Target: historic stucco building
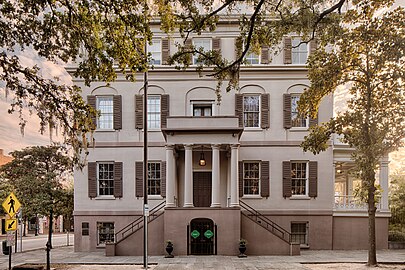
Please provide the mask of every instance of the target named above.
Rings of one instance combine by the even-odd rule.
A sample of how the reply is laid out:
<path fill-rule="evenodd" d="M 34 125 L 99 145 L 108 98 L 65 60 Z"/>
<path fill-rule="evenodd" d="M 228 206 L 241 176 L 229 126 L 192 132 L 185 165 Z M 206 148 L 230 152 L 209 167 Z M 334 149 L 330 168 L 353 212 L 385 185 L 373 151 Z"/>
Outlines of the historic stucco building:
<path fill-rule="evenodd" d="M 149 251 L 151 255 L 164 254 L 164 241 L 170 239 L 174 244 L 174 254 L 209 254 L 238 255 L 238 242 L 241 237 L 248 241 L 247 254 L 297 254 L 300 248 L 319 249 L 367 249 L 367 208 L 352 196 L 358 182 L 351 174 L 350 149 L 334 138 L 327 151 L 315 156 L 304 152 L 299 146 L 310 126 L 330 119 L 333 114 L 333 96 L 328 97 L 322 102 L 317 119 L 298 118 L 296 103 L 308 82 L 305 61 L 315 44 L 303 44 L 296 48 L 290 45 L 299 43 L 299 37 L 285 37 L 281 52 L 270 56 L 267 48 L 262 48 L 261 55 L 249 54 L 247 60 L 251 65 L 241 67 L 239 92 L 223 92 L 220 105 L 215 94 L 216 81 L 209 77 L 200 77 L 192 67 L 182 72 L 166 64 L 167 58 L 175 49 L 176 37 L 169 39 L 157 30 L 150 51 L 154 58 L 154 69 L 149 72 L 148 107 L 147 115 L 149 132 L 148 195 L 151 212 L 149 227 Z M 103 81 L 86 88 L 80 78 L 74 78 L 74 82 L 83 88 L 83 94 L 90 104 L 100 111 L 94 136 L 94 148 L 89 148 L 88 165 L 82 171 L 75 171 L 75 251 L 93 251 L 107 246 L 106 255 L 142 255 L 142 219 L 143 199 L 143 128 L 142 119 L 143 77 L 140 73 L 136 83 L 129 82 L 122 76 L 108 86 Z M 216 32 L 191 38 L 194 44 L 209 49 L 220 50 L 224 57 L 234 60 L 237 31 L 227 24 L 220 24 Z M 380 183 L 383 189 L 382 198 L 377 210 L 377 248 L 387 248 L 388 222 L 388 162 L 383 161 L 380 172 Z"/>

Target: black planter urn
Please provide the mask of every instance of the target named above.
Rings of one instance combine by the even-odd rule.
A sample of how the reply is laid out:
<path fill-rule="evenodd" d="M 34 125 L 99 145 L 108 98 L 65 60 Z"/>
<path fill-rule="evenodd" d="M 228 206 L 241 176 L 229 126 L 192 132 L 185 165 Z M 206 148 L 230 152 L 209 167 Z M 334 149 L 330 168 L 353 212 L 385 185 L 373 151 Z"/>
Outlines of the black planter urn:
<path fill-rule="evenodd" d="M 244 254 L 246 250 L 246 244 L 239 244 L 239 250 L 240 254 L 238 256 L 239 258 L 243 258 L 248 256 Z"/>
<path fill-rule="evenodd" d="M 170 254 L 173 252 L 173 244 L 171 243 L 167 243 L 166 248 L 166 252 L 169 254 L 164 257 L 166 258 L 174 258 L 174 255 Z"/>

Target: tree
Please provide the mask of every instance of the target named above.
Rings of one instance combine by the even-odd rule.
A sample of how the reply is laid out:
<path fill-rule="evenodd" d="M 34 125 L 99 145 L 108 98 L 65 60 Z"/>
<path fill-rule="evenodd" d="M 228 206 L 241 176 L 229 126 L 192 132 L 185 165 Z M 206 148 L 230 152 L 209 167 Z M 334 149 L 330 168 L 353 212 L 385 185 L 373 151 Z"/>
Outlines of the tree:
<path fill-rule="evenodd" d="M 170 35 L 178 31 L 185 43 L 179 45 L 179 51 L 172 57 L 171 62 L 179 67 L 187 67 L 192 54 L 199 54 L 202 64 L 197 68 L 200 72 L 205 65 L 211 67 L 211 75 L 219 80 L 218 91 L 224 79 L 229 81 L 228 90 L 237 87 L 239 68 L 249 50 L 258 51 L 261 45 L 268 46 L 270 50 L 277 51 L 283 35 L 294 32 L 304 37 L 306 42 L 313 38 L 315 32 L 334 33 L 341 8 L 350 0 L 289 0 L 248 0 L 243 2 L 236 0 L 176 1 L 160 0 L 145 0 L 43 1 L 1 0 L 0 5 L 0 30 L 2 34 L 0 41 L 0 77 L 6 93 L 12 97 L 12 105 L 9 111 L 20 113 L 20 124 L 22 131 L 26 122 L 21 109 L 26 108 L 37 113 L 41 121 L 41 133 L 48 127 L 51 131 L 59 128 L 67 141 L 75 151 L 74 161 L 78 163 L 81 149 L 86 149 L 88 144 L 87 135 L 94 127 L 90 116 L 97 113 L 82 100 L 79 88 L 58 83 L 58 78 L 43 76 L 38 65 L 31 66 L 23 63 L 20 55 L 27 51 L 32 51 L 42 60 L 64 65 L 74 62 L 78 65 L 75 75 L 84 79 L 87 85 L 96 80 L 110 82 L 116 79 L 118 72 L 122 73 L 130 80 L 135 80 L 136 74 L 148 70 L 151 55 L 145 55 L 144 44 L 152 39 L 151 21 L 158 18 L 162 30 Z M 205 52 L 198 48 L 186 45 L 190 34 L 198 35 L 205 31 L 215 31 L 220 15 L 237 14 L 240 27 L 239 52 L 236 61 L 225 60 L 215 51 Z"/>
<path fill-rule="evenodd" d="M 389 199 L 390 203 L 390 208 L 392 215 L 391 219 L 390 219 L 393 229 L 397 229 L 403 233 L 405 233 L 405 175 L 403 174 L 397 173 L 390 176 L 391 179 L 390 184 L 390 195 Z"/>
<path fill-rule="evenodd" d="M 73 165 L 71 158 L 63 153 L 63 148 L 56 146 L 34 146 L 18 151 L 10 152 L 14 159 L 10 162 L 0 167 L 0 179 L 2 179 L 2 185 L 12 186 L 23 207 L 23 214 L 25 219 L 36 216 L 37 214 L 41 215 L 48 216 L 52 209 L 56 213 L 60 213 L 59 206 L 64 205 L 64 209 L 70 209 L 74 206 L 63 203 L 66 199 L 64 184 L 72 175 Z M 73 203 L 69 199 L 68 203 Z"/>
<path fill-rule="evenodd" d="M 385 5 L 360 1 L 356 8 L 348 11 L 344 14 L 341 34 L 331 41 L 330 47 L 321 49 L 310 58 L 309 65 L 309 77 L 311 85 L 300 99 L 300 110 L 304 113 L 315 116 L 321 99 L 341 86 L 346 87 L 349 97 L 347 110 L 340 113 L 328 122 L 311 130 L 302 145 L 305 151 L 310 151 L 316 154 L 328 148 L 328 140 L 333 133 L 340 135 L 343 141 L 353 148 L 352 158 L 357 168 L 357 173 L 362 182 L 362 191 L 368 204 L 369 230 L 369 242 L 368 265 L 376 265 L 375 215 L 376 211 L 376 170 L 382 157 L 399 148 L 403 143 L 405 132 L 405 32 L 405 10 L 401 7 L 391 11 L 384 11 Z"/>

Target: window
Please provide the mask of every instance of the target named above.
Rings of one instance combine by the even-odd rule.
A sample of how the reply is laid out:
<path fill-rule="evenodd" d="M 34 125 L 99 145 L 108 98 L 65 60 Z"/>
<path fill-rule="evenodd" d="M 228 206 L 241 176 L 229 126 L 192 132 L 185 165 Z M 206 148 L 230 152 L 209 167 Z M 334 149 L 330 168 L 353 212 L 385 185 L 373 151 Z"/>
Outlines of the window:
<path fill-rule="evenodd" d="M 209 101 L 205 101 L 198 102 L 192 101 L 192 115 L 195 116 L 212 116 L 212 106 L 213 102 Z"/>
<path fill-rule="evenodd" d="M 308 177 L 307 162 L 291 162 L 291 181 L 292 195 L 308 195 Z"/>
<path fill-rule="evenodd" d="M 154 39 L 153 41 L 152 39 L 152 45 L 148 44 L 148 48 L 147 49 L 150 54 L 152 59 L 150 63 L 152 65 L 161 65 L 162 56 L 161 41 L 162 40 L 158 40 Z"/>
<path fill-rule="evenodd" d="M 161 195 L 161 163 L 159 162 L 148 162 L 148 195 Z"/>
<path fill-rule="evenodd" d="M 260 105 L 259 107 L 260 101 L 260 96 L 258 95 L 248 95 L 243 97 L 243 107 L 244 127 L 259 127 L 260 125 L 259 121 L 260 109 Z"/>
<path fill-rule="evenodd" d="M 89 234 L 89 223 L 87 222 L 83 222 L 82 225 L 82 236 L 88 236 Z"/>
<path fill-rule="evenodd" d="M 260 163 L 258 162 L 244 162 L 243 167 L 243 187 L 244 195 L 259 195 L 260 193 L 260 185 L 259 187 L 260 179 Z"/>
<path fill-rule="evenodd" d="M 114 195 L 114 163 L 98 163 L 98 173 L 97 171 L 98 178 L 97 176 L 98 184 L 98 196 L 105 196 Z"/>
<path fill-rule="evenodd" d="M 292 52 L 292 64 L 305 64 L 307 60 L 308 52 L 308 47 L 307 43 L 301 43 L 301 38 L 297 37 L 293 38 L 292 39 L 292 49 L 291 54 Z"/>
<path fill-rule="evenodd" d="M 148 112 L 147 116 L 148 126 L 149 129 L 159 129 L 161 125 L 161 103 L 160 96 L 148 96 L 148 101 L 147 108 Z"/>
<path fill-rule="evenodd" d="M 253 52 L 250 51 L 246 54 L 245 59 L 247 64 L 251 64 L 251 65 L 255 64 L 259 64 L 259 55 Z"/>
<path fill-rule="evenodd" d="M 114 223 L 112 222 L 97 222 L 97 228 L 98 234 L 97 245 L 103 245 L 108 242 L 114 242 Z"/>
<path fill-rule="evenodd" d="M 204 52 L 212 50 L 212 48 L 211 39 L 193 39 L 193 44 L 197 51 L 202 49 Z M 200 64 L 202 63 L 198 61 L 199 54 L 195 54 L 194 56 L 193 54 L 193 65 Z"/>
<path fill-rule="evenodd" d="M 292 243 L 298 243 L 303 246 L 308 246 L 308 228 L 309 223 L 307 222 L 292 222 L 291 225 L 291 239 Z"/>
<path fill-rule="evenodd" d="M 302 127 L 307 128 L 308 126 L 308 118 L 306 117 L 302 117 L 299 115 L 298 108 L 298 102 L 300 98 L 300 95 L 298 94 L 292 94 L 291 97 L 291 126 L 294 127 Z"/>
<path fill-rule="evenodd" d="M 100 129 L 113 129 L 113 96 L 97 96 L 97 110 L 101 112 L 97 120 L 97 128 Z"/>

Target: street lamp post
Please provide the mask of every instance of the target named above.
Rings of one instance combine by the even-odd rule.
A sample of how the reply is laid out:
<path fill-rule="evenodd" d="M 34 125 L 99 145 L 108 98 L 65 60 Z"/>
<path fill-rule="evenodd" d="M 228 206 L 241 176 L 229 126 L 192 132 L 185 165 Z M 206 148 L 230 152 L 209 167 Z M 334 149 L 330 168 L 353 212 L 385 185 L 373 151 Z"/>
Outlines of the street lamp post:
<path fill-rule="evenodd" d="M 144 160 L 143 165 L 143 193 L 144 201 L 143 205 L 144 225 L 144 248 L 143 265 L 146 270 L 148 267 L 148 217 L 149 213 L 148 200 L 148 188 L 147 190 L 148 182 L 148 137 L 147 114 L 147 104 L 148 82 L 148 68 L 144 72 L 144 99 L 143 122 L 144 134 L 143 155 L 144 153 L 143 160 Z M 144 36 L 144 43 L 145 59 L 147 62 L 147 39 L 145 34 Z"/>

